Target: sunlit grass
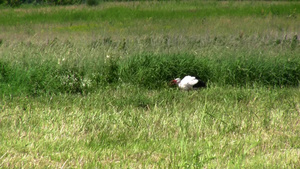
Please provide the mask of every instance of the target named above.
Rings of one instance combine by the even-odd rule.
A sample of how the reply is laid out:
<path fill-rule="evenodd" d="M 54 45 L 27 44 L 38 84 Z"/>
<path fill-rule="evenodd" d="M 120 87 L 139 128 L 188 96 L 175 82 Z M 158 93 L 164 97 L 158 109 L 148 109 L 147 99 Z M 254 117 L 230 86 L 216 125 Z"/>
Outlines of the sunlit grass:
<path fill-rule="evenodd" d="M 191 92 L 183 92 L 171 89 L 163 90 L 147 90 L 130 86 L 121 86 L 116 89 L 112 88 L 103 89 L 96 93 L 85 96 L 77 95 L 56 95 L 49 97 L 40 97 L 2 98 L 1 129 L 2 138 L 15 138 L 1 141 L 2 167 L 16 166 L 31 167 L 37 166 L 62 167 L 65 163 L 66 167 L 92 166 L 151 167 L 185 167 L 189 166 L 200 167 L 215 167 L 222 168 L 226 166 L 278 167 L 285 166 L 294 167 L 298 166 L 299 142 L 298 136 L 299 132 L 298 118 L 299 112 L 299 89 L 239 88 L 225 88 L 213 87 L 204 90 Z"/>
<path fill-rule="evenodd" d="M 90 8 L 85 6 L 40 7 L 25 6 L 17 9 L 0 9 L 0 103 L 0 168 L 205 168 L 299 168 L 300 128 L 299 124 L 300 106 L 299 79 L 300 75 L 299 18 L 299 2 L 201 2 L 197 1 L 171 2 L 152 2 L 138 2 L 102 3 L 98 6 Z M 168 82 L 176 77 L 181 77 L 188 74 L 197 75 L 208 84 L 208 88 L 196 91 L 184 92 L 169 86 Z"/>

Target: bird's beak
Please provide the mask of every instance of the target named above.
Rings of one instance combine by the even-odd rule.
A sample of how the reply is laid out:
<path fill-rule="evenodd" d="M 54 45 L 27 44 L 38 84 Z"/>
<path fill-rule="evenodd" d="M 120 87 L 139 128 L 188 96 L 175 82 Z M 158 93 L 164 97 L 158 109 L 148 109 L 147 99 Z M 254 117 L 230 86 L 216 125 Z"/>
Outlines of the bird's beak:
<path fill-rule="evenodd" d="M 178 83 L 177 82 L 176 80 L 172 80 L 170 83 L 170 85 L 174 85 Z"/>

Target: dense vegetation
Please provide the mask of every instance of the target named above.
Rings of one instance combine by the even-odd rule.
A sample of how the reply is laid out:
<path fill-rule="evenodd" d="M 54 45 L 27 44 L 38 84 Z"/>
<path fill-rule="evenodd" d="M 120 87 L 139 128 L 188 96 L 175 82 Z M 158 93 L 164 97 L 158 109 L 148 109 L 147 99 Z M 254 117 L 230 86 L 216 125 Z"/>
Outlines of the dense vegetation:
<path fill-rule="evenodd" d="M 182 77 L 189 74 L 198 76 L 203 80 L 213 85 L 224 86 L 224 85 L 243 86 L 264 85 L 272 87 L 281 87 L 298 86 L 300 77 L 300 61 L 299 56 L 272 57 L 255 55 L 253 54 L 239 53 L 239 56 L 229 56 L 220 58 L 216 56 L 212 57 L 196 57 L 192 55 L 184 54 L 155 55 L 151 54 L 146 54 L 134 56 L 125 59 L 119 58 L 112 58 L 100 59 L 94 62 L 88 61 L 79 65 L 72 63 L 67 63 L 50 60 L 37 61 L 29 60 L 30 56 L 24 56 L 24 60 L 18 61 L 18 63 L 1 62 L 1 90 L 6 93 L 15 94 L 22 93 L 26 94 L 59 93 L 85 93 L 106 85 L 110 85 L 116 83 L 130 83 L 133 85 L 145 87 L 149 89 L 168 87 L 166 84 L 175 77 Z"/>
<path fill-rule="evenodd" d="M 300 92 L 299 88 L 300 68 L 299 20 L 300 2 L 288 2 L 180 1 L 133 1 L 129 2 L 104 2 L 94 8 L 83 5 L 69 6 L 37 6 L 25 5 L 18 8 L 6 8 L 2 6 L 0 12 L 0 168 L 197 168 L 299 168 L 300 125 L 299 121 L 300 107 Z M 206 89 L 196 91 L 184 92 L 168 85 L 171 79 L 188 75 L 197 75 L 208 84 Z"/>

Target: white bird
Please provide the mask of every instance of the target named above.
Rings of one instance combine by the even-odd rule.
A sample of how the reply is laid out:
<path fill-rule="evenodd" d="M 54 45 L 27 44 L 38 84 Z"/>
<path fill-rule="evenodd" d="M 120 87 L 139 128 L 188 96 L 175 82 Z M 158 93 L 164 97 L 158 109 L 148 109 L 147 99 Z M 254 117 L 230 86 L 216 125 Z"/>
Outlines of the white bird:
<path fill-rule="evenodd" d="M 203 82 L 197 79 L 193 76 L 187 75 L 189 76 L 185 76 L 182 80 L 179 78 L 177 78 L 171 81 L 173 84 L 177 84 L 180 89 L 185 90 L 190 90 L 202 87 L 206 87 L 206 84 Z"/>

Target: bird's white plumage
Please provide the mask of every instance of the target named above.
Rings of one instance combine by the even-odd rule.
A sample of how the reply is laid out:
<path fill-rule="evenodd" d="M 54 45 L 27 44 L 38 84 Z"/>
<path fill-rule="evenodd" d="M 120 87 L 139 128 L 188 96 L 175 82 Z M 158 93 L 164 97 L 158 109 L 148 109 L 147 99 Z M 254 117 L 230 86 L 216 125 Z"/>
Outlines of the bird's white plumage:
<path fill-rule="evenodd" d="M 189 76 L 185 76 L 181 81 L 180 78 L 174 79 L 176 80 L 178 85 L 180 89 L 186 90 L 190 90 L 193 89 L 193 86 L 198 83 L 198 79 L 194 78 L 196 77 L 191 76 L 187 75 Z"/>

